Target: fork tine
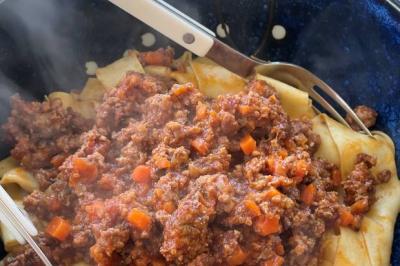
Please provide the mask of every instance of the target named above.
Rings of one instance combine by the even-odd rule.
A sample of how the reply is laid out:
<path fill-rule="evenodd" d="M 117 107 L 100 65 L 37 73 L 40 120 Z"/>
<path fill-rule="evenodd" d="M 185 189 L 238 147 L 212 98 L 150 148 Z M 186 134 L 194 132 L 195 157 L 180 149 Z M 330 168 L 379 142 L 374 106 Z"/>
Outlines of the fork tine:
<path fill-rule="evenodd" d="M 317 102 L 337 120 L 347 126 L 350 127 L 344 118 L 332 107 L 330 103 L 314 89 L 316 85 L 324 92 L 350 115 L 353 120 L 358 124 L 367 135 L 373 137 L 371 133 L 368 129 L 355 113 L 341 97 L 329 86 L 308 70 L 300 66 L 288 63 L 278 62 L 271 62 L 271 63 L 260 65 L 256 68 L 257 73 L 271 77 L 296 87 L 299 89 L 307 92 L 311 98 Z"/>
<path fill-rule="evenodd" d="M 316 111 L 316 114 L 321 114 L 322 112 L 317 108 L 313 105 L 312 106 L 312 110 L 313 109 L 315 113 Z"/>
<path fill-rule="evenodd" d="M 328 112 L 336 119 L 340 122 L 344 124 L 349 127 L 350 127 L 346 120 L 328 103 L 325 99 L 312 88 L 311 88 L 309 92 L 309 96 L 318 103 Z"/>
<path fill-rule="evenodd" d="M 346 113 L 350 115 L 353 120 L 357 123 L 357 125 L 361 127 L 364 132 L 368 135 L 372 137 L 372 134 L 352 109 L 331 87 L 321 80 L 317 78 L 315 80 L 316 85 L 330 97 L 336 102 L 344 109 Z M 319 95 L 314 89 L 313 90 L 314 92 Z M 340 121 L 344 120 L 345 121 L 342 117 Z M 347 121 L 345 124 L 348 125 Z"/>

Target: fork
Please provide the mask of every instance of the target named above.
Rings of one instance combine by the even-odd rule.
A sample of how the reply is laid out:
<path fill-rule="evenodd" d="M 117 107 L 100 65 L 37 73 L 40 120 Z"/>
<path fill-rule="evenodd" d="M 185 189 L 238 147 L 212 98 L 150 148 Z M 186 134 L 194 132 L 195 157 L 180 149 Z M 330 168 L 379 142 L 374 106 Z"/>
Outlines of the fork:
<path fill-rule="evenodd" d="M 8 194 L 0 184 L 0 220 L 6 227 L 20 244 L 25 244 L 25 240 L 29 244 L 41 260 L 45 266 L 52 266 L 52 264 L 32 237 L 38 234 L 37 230 L 33 224 L 20 210 L 12 198 Z"/>
<path fill-rule="evenodd" d="M 346 121 L 339 113 L 316 89 L 317 87 L 322 91 L 341 107 L 357 124 L 362 130 L 366 134 L 372 137 L 372 134 L 351 108 L 333 89 L 311 72 L 297 65 L 281 62 L 268 62 L 255 58 L 248 57 L 225 44 L 217 39 L 214 33 L 199 23 L 162 0 L 108 0 L 114 4 L 185 48 L 198 56 L 206 57 L 210 59 L 229 70 L 243 77 L 247 77 L 255 71 L 294 86 L 308 93 L 310 97 L 328 112 L 335 119 L 348 127 L 350 127 Z"/>

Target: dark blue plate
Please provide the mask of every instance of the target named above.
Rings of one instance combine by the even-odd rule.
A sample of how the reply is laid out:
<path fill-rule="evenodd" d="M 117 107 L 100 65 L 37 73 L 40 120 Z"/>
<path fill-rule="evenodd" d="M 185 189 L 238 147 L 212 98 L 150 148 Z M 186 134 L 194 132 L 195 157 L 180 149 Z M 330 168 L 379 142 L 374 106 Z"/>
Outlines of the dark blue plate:
<path fill-rule="evenodd" d="M 228 25 L 229 33 L 223 40 L 245 53 L 254 54 L 263 59 L 292 62 L 304 66 L 326 81 L 342 95 L 344 99 L 352 105 L 365 104 L 371 106 L 380 113 L 376 128 L 387 132 L 396 142 L 396 152 L 400 152 L 400 14 L 384 0 L 364 0 L 360 1 L 344 0 L 274 0 L 190 0 L 169 0 L 168 2 L 190 15 L 214 31 L 220 23 Z M 27 97 L 42 99 L 45 94 L 53 90 L 67 90 L 81 88 L 85 81 L 85 61 L 94 60 L 102 65 L 120 57 L 125 49 L 133 47 L 142 50 L 173 44 L 158 34 L 104 0 L 91 1 L 71 0 L 67 1 L 55 0 L 28 1 L 21 0 L 0 0 L 0 39 L 0 122 L 4 121 L 9 111 L 8 99 L 11 94 L 18 92 Z M 400 222 L 398 221 L 393 246 L 392 265 L 400 265 Z M 140 35 L 150 31 L 156 35 L 156 44 L 149 48 L 142 46 Z M 278 40 L 271 36 L 271 30 L 274 25 L 282 25 L 286 31 L 285 38 Z M 8 148 L 3 144 L 0 148 L 1 155 L 6 155 Z"/>

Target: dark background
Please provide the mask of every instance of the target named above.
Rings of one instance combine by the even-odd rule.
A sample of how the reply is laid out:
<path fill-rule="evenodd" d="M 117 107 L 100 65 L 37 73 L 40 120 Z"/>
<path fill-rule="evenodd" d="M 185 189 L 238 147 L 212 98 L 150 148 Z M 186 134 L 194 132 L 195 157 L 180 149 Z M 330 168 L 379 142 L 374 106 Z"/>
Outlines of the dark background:
<path fill-rule="evenodd" d="M 214 31 L 219 23 L 226 23 L 230 29 L 230 35 L 222 40 L 243 52 L 266 60 L 291 62 L 304 66 L 322 78 L 343 96 L 351 105 L 366 104 L 376 109 L 380 114 L 376 128 L 387 132 L 395 141 L 399 152 L 400 138 L 400 15 L 384 1 L 374 0 L 335 0 L 309 0 L 257 0 L 171 0 L 167 1 Z M 138 21 L 104 0 L 42 0 L 38 1 L 26 0 L 0 0 L 0 123 L 4 122 L 9 112 L 9 97 L 16 92 L 27 98 L 42 99 L 49 91 L 78 89 L 82 88 L 87 77 L 85 73 L 85 62 L 94 60 L 101 66 L 118 59 L 127 48 L 134 48 L 144 50 L 173 44 Z M 270 35 L 271 26 L 279 24 L 286 28 L 287 34 L 283 40 L 274 40 Z M 148 48 L 142 46 L 140 36 L 147 32 L 155 33 L 157 40 L 155 46 Z M 400 237 L 397 229 L 393 250 L 392 265 L 400 265 Z M 0 154 L 5 157 L 9 148 L 1 141 Z"/>

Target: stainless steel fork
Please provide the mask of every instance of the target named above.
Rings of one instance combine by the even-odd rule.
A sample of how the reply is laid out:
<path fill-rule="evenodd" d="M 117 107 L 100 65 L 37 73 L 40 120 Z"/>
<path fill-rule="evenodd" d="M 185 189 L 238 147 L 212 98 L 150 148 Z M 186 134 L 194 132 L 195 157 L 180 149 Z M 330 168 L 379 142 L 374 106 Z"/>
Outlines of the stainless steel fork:
<path fill-rule="evenodd" d="M 247 77 L 255 70 L 260 73 L 289 84 L 294 85 L 299 89 L 307 91 L 310 97 L 328 112 L 333 117 L 343 124 L 349 127 L 346 121 L 325 98 L 315 90 L 316 86 L 320 89 L 341 107 L 342 107 L 366 134 L 372 137 L 372 134 L 350 107 L 334 90 L 323 81 L 309 71 L 299 66 L 293 64 L 280 62 L 265 62 L 261 60 L 248 57 L 216 39 L 215 34 L 205 27 L 178 10 L 161 0 L 108 0 L 156 30 L 195 54 L 209 58 L 215 62 L 235 73 L 243 77 Z"/>

